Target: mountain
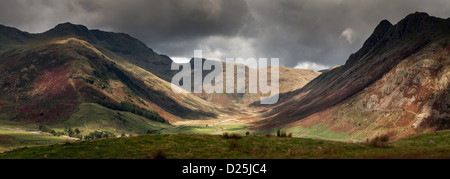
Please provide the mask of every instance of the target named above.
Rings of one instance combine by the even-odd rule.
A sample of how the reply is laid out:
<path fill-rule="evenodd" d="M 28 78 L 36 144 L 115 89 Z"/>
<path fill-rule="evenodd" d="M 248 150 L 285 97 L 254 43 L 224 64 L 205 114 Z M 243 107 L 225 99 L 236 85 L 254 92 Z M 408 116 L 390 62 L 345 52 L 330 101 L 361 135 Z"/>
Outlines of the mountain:
<path fill-rule="evenodd" d="M 10 27 L 0 26 L 0 93 L 0 120 L 15 121 L 49 124 L 55 124 L 75 120 L 97 120 L 89 117 L 106 115 L 110 113 L 125 126 L 144 120 L 149 120 L 144 122 L 149 129 L 154 129 L 149 125 L 155 125 L 151 120 L 167 124 L 173 121 L 184 119 L 194 119 L 213 118 L 223 111 L 221 106 L 207 102 L 191 94 L 175 94 L 171 89 L 171 84 L 155 74 L 169 75 L 165 71 L 170 69 L 171 60 L 165 56 L 156 54 L 141 42 L 125 34 L 106 32 L 95 30 L 89 30 L 83 26 L 66 23 L 40 34 L 30 34 Z M 141 126 L 138 132 L 144 131 L 145 126 Z M 103 121 L 98 121 L 104 125 L 111 125 Z M 80 117 L 80 113 L 89 115 Z M 87 124 L 77 123 L 82 127 Z M 150 68 L 151 72 L 145 69 Z"/>
<path fill-rule="evenodd" d="M 177 94 L 172 91 L 170 81 L 173 75 L 178 72 L 170 70 L 172 60 L 166 56 L 157 54 L 140 41 L 126 34 L 91 30 L 84 26 L 67 23 L 63 23 L 43 33 L 31 34 L 8 26 L 0 26 L 0 76 L 0 120 L 39 123 L 57 125 L 62 123 L 68 126 L 78 125 L 80 127 L 93 121 L 101 123 L 105 128 L 122 120 L 121 128 L 126 132 L 127 125 L 141 121 L 142 117 L 153 118 L 159 122 L 168 123 L 190 119 L 213 119 L 223 115 L 230 116 L 238 114 L 247 109 L 249 104 L 255 102 L 263 94 L 199 94 L 185 93 Z M 280 72 L 282 77 L 280 80 L 281 92 L 288 92 L 300 88 L 321 73 L 310 70 L 304 70 L 281 67 Z M 112 116 L 113 121 L 99 116 Z M 133 113 L 125 116 L 121 111 Z M 245 67 L 247 71 L 256 70 Z M 144 131 L 143 127 L 139 128 L 140 132 Z M 139 127 L 130 127 L 137 130 Z M 204 76 L 209 72 L 205 71 Z"/>
<path fill-rule="evenodd" d="M 9 27 L 2 25 L 0 25 L 0 41 L 3 43 L 0 43 L 0 52 L 2 52 L 10 48 L 17 47 L 18 47 L 25 44 L 32 36 L 33 35 L 26 32 L 23 32 L 15 28 Z"/>
<path fill-rule="evenodd" d="M 0 40 L 2 40 L 0 47 L 0 52 L 11 47 L 17 47 L 29 43 L 44 41 L 50 39 L 64 39 L 72 37 L 85 41 L 95 46 L 98 50 L 107 55 L 113 56 L 119 59 L 123 59 L 151 72 L 163 80 L 170 81 L 175 72 L 170 70 L 170 66 L 172 62 L 170 58 L 164 55 L 159 55 L 140 41 L 126 34 L 122 33 L 105 32 L 98 30 L 90 30 L 86 27 L 82 25 L 77 25 L 69 23 L 64 23 L 58 25 L 54 28 L 46 32 L 38 34 L 30 34 L 26 32 L 23 32 L 17 29 L 0 25 Z"/>
<path fill-rule="evenodd" d="M 425 13 L 415 13 L 409 15 L 395 25 L 386 20 L 381 21 L 372 34 L 358 51 L 350 56 L 345 65 L 333 69 L 323 73 L 302 88 L 286 95 L 280 103 L 264 114 L 265 118 L 257 123 L 255 129 L 269 129 L 275 126 L 290 128 L 298 126 L 307 128 L 316 127 L 335 133 L 344 133 L 350 137 L 359 139 L 370 138 L 382 134 L 388 134 L 394 137 L 402 137 L 416 133 L 446 129 L 450 128 L 450 89 L 449 85 L 450 73 L 450 19 L 443 19 L 432 17 Z"/>
<path fill-rule="evenodd" d="M 235 68 L 233 78 L 231 79 L 227 79 L 226 75 L 227 67 L 226 63 L 222 63 L 223 71 L 219 75 L 223 76 L 223 87 L 224 93 L 215 93 L 207 94 L 206 92 L 194 94 L 207 101 L 219 104 L 230 109 L 237 110 L 251 110 L 253 109 L 248 107 L 260 106 L 260 98 L 269 96 L 271 94 L 263 94 L 259 92 L 255 93 L 250 93 L 249 90 L 249 76 L 248 78 L 250 72 L 259 73 L 259 69 L 252 68 L 238 63 L 234 64 Z M 301 88 L 309 82 L 315 78 L 322 73 L 307 69 L 301 69 L 291 68 L 279 66 L 279 93 L 287 93 Z M 245 70 L 245 93 L 225 93 L 226 87 L 226 82 L 230 80 L 234 82 L 234 90 L 237 91 L 237 67 L 243 67 Z M 210 73 L 213 70 L 204 70 L 202 74 L 202 81 L 206 75 Z M 271 81 L 271 68 L 268 68 L 268 83 L 272 82 Z M 191 58 L 190 64 L 192 69 L 194 68 L 194 64 Z M 202 64 L 209 60 L 203 59 Z M 259 84 L 259 79 L 257 79 L 257 84 Z M 191 76 L 194 76 L 193 71 L 192 72 Z M 192 87 L 193 90 L 193 84 Z"/>

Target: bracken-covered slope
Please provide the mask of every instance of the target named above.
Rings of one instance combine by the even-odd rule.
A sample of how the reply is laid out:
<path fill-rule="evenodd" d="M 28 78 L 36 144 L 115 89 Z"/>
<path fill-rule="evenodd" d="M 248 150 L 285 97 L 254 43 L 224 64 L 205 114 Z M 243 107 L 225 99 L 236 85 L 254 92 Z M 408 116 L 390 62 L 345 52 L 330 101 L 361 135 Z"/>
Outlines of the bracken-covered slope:
<path fill-rule="evenodd" d="M 79 26 L 65 23 L 47 32 L 40 34 L 30 34 L 8 27 L 0 26 L 1 38 L 5 40 L 1 47 L 0 62 L 0 119 L 5 120 L 42 122 L 55 123 L 67 119 L 78 110 L 80 105 L 84 103 L 98 103 L 104 105 L 117 104 L 121 102 L 128 102 L 136 106 L 152 111 L 156 111 L 163 117 L 170 121 L 182 119 L 199 119 L 207 117 L 215 117 L 220 110 L 220 106 L 208 103 L 191 94 L 175 94 L 171 89 L 170 83 L 154 75 L 143 68 L 133 63 L 134 58 L 128 58 L 125 52 L 127 49 L 142 50 L 147 54 L 152 54 L 151 50 L 147 48 L 143 44 L 127 35 L 88 30 L 83 26 Z M 124 51 L 117 52 L 113 48 L 119 48 Z M 102 35 L 111 37 L 100 40 Z M 129 52 L 134 53 L 139 57 L 139 52 Z M 119 40 L 115 42 L 104 42 L 115 40 Z M 121 44 L 125 47 L 115 47 Z"/>
<path fill-rule="evenodd" d="M 292 127 L 297 126 L 309 127 L 317 125 L 333 132 L 344 133 L 356 138 L 367 138 L 386 133 L 393 136 L 400 137 L 419 132 L 445 129 L 449 129 L 450 113 L 450 89 L 449 85 L 450 73 L 450 19 L 443 19 L 432 17 L 425 13 L 415 13 L 408 16 L 395 25 L 393 25 L 385 19 L 379 24 L 360 50 L 350 56 L 345 65 L 324 73 L 312 81 L 303 88 L 287 95 L 281 103 L 265 114 L 267 119 L 258 123 L 258 128 L 270 128 L 276 126 Z"/>
<path fill-rule="evenodd" d="M 67 23 L 63 23 L 44 33 L 32 34 L 10 27 L 0 26 L 0 116 L 0 120 L 26 121 L 56 123 L 70 119 L 79 112 L 81 104 L 97 103 L 111 108 L 111 103 L 129 102 L 147 110 L 156 111 L 163 117 L 171 122 L 186 119 L 202 119 L 215 118 L 221 115 L 232 115 L 246 109 L 249 104 L 258 100 L 261 94 L 195 94 L 185 93 L 177 94 L 172 91 L 170 82 L 174 74 L 179 71 L 170 71 L 172 60 L 166 56 L 157 54 L 138 40 L 126 34 L 91 30 L 84 26 Z M 301 87 L 321 73 L 309 70 L 292 69 L 281 67 L 280 72 L 280 77 L 281 92 L 289 92 Z M 205 76 L 210 71 L 204 71 Z"/>

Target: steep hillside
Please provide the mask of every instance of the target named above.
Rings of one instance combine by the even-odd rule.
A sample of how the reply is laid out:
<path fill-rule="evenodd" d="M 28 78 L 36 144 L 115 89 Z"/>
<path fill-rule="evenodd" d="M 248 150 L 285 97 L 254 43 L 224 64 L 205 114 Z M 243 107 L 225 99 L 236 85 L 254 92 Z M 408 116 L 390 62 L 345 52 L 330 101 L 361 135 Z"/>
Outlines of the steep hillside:
<path fill-rule="evenodd" d="M 64 23 L 58 25 L 52 29 L 43 33 L 36 34 L 32 34 L 10 27 L 0 25 L 0 52 L 7 50 L 10 48 L 19 47 L 26 44 L 35 43 L 39 43 L 46 40 L 53 39 L 66 39 L 71 37 L 86 41 L 103 53 L 109 56 L 119 57 L 146 70 L 151 72 L 160 78 L 169 81 L 176 72 L 170 70 L 170 66 L 172 62 L 170 58 L 164 55 L 159 55 L 140 41 L 124 33 L 116 33 L 97 30 L 90 30 L 86 27 L 82 25 L 77 25 L 69 23 Z"/>
<path fill-rule="evenodd" d="M 17 47 L 21 46 L 27 43 L 32 37 L 32 35 L 26 32 L 23 32 L 19 30 L 14 28 L 1 25 L 0 26 L 0 53 L 10 48 Z"/>
<path fill-rule="evenodd" d="M 49 39 L 34 39 L 29 43 L 17 48 L 11 48 L 0 56 L 0 75 L 1 93 L 0 97 L 1 105 L 0 111 L 2 119 L 16 121 L 24 120 L 28 121 L 53 123 L 68 119 L 79 107 L 80 103 L 98 103 L 110 107 L 125 101 L 130 103 L 128 109 L 144 108 L 137 114 L 144 115 L 146 110 L 155 111 L 168 120 L 177 120 L 181 118 L 191 118 L 214 117 L 218 108 L 192 95 L 186 94 L 177 96 L 172 91 L 169 83 L 130 63 L 116 62 L 104 54 L 93 45 L 86 41 L 73 37 L 63 39 L 59 38 Z"/>
<path fill-rule="evenodd" d="M 357 138 L 368 138 L 385 133 L 398 137 L 419 132 L 445 129 L 449 128 L 450 113 L 449 106 L 449 67 L 450 59 L 448 53 L 450 49 L 450 19 L 439 19 L 424 13 L 415 13 L 408 16 L 395 25 L 385 20 L 379 24 L 360 50 L 350 56 L 345 65 L 324 73 L 312 81 L 303 88 L 287 95 L 281 103 L 265 114 L 267 119 L 259 122 L 257 128 L 270 128 L 274 126 L 293 127 L 297 126 L 306 127 L 317 126 L 324 127 L 333 132 L 344 133 Z"/>

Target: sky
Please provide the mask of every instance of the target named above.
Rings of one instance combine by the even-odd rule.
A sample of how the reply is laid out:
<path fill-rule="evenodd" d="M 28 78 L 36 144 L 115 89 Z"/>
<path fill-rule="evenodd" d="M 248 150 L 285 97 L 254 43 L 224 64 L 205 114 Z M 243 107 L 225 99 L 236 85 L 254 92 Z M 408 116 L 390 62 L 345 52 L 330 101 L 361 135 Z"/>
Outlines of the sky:
<path fill-rule="evenodd" d="M 193 57 L 194 50 L 201 49 L 205 58 L 218 58 L 224 60 L 228 58 L 279 58 L 282 66 L 319 70 L 344 64 L 350 54 L 356 52 L 370 35 L 381 20 L 386 19 L 394 24 L 409 14 L 417 11 L 426 12 L 430 15 L 443 18 L 450 18 L 450 0 L 444 0 L 293 0 L 139 0 L 115 1 L 109 0 L 1 0 L 0 5 L 0 24 L 14 27 L 32 33 L 38 33 L 46 31 L 61 23 L 68 22 L 84 25 L 91 29 L 126 33 L 142 41 L 156 52 L 167 55 L 178 62 Z"/>

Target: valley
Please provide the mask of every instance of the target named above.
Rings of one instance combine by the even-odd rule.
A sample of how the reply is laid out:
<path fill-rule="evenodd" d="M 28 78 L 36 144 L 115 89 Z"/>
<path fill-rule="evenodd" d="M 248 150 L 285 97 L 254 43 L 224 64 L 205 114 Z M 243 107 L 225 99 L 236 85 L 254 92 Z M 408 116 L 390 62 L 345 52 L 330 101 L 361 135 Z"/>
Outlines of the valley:
<path fill-rule="evenodd" d="M 160 149 L 165 151 L 168 158 L 390 158 L 395 156 L 401 158 L 449 158 L 450 96 L 450 19 L 442 19 L 418 12 L 407 16 L 395 25 L 386 20 L 380 22 L 360 50 L 350 55 L 346 64 L 319 71 L 279 67 L 279 100 L 276 104 L 262 105 L 260 99 L 267 94 L 249 92 L 249 73 L 262 70 L 241 65 L 246 73 L 245 84 L 245 93 L 205 93 L 205 86 L 200 93 L 176 92 L 172 89 L 171 79 L 180 70 L 171 70 L 172 61 L 168 56 L 156 53 L 142 42 L 126 34 L 89 29 L 82 25 L 63 23 L 45 32 L 33 34 L 10 27 L 0 25 L 0 123 L 0 153 L 0 158 L 102 158 L 127 158 L 126 154 L 115 150 L 122 147 L 133 154 L 129 158 L 151 158 L 152 152 Z M 215 83 L 224 85 L 227 80 L 235 81 L 237 74 L 226 74 L 227 69 L 219 72 L 225 79 Z M 367 142 L 386 137 L 382 144 L 390 147 L 369 146 Z M 209 151 L 223 151 L 216 154 L 205 152 L 199 146 L 206 146 Z M 224 136 L 229 134 L 240 139 L 230 140 Z M 189 64 L 175 64 L 194 66 L 192 59 Z M 188 150 L 184 145 L 191 146 L 193 150 Z M 283 132 L 285 137 L 275 137 Z M 201 64 L 209 60 L 202 59 Z M 89 149 L 96 152 L 85 152 Z"/>

